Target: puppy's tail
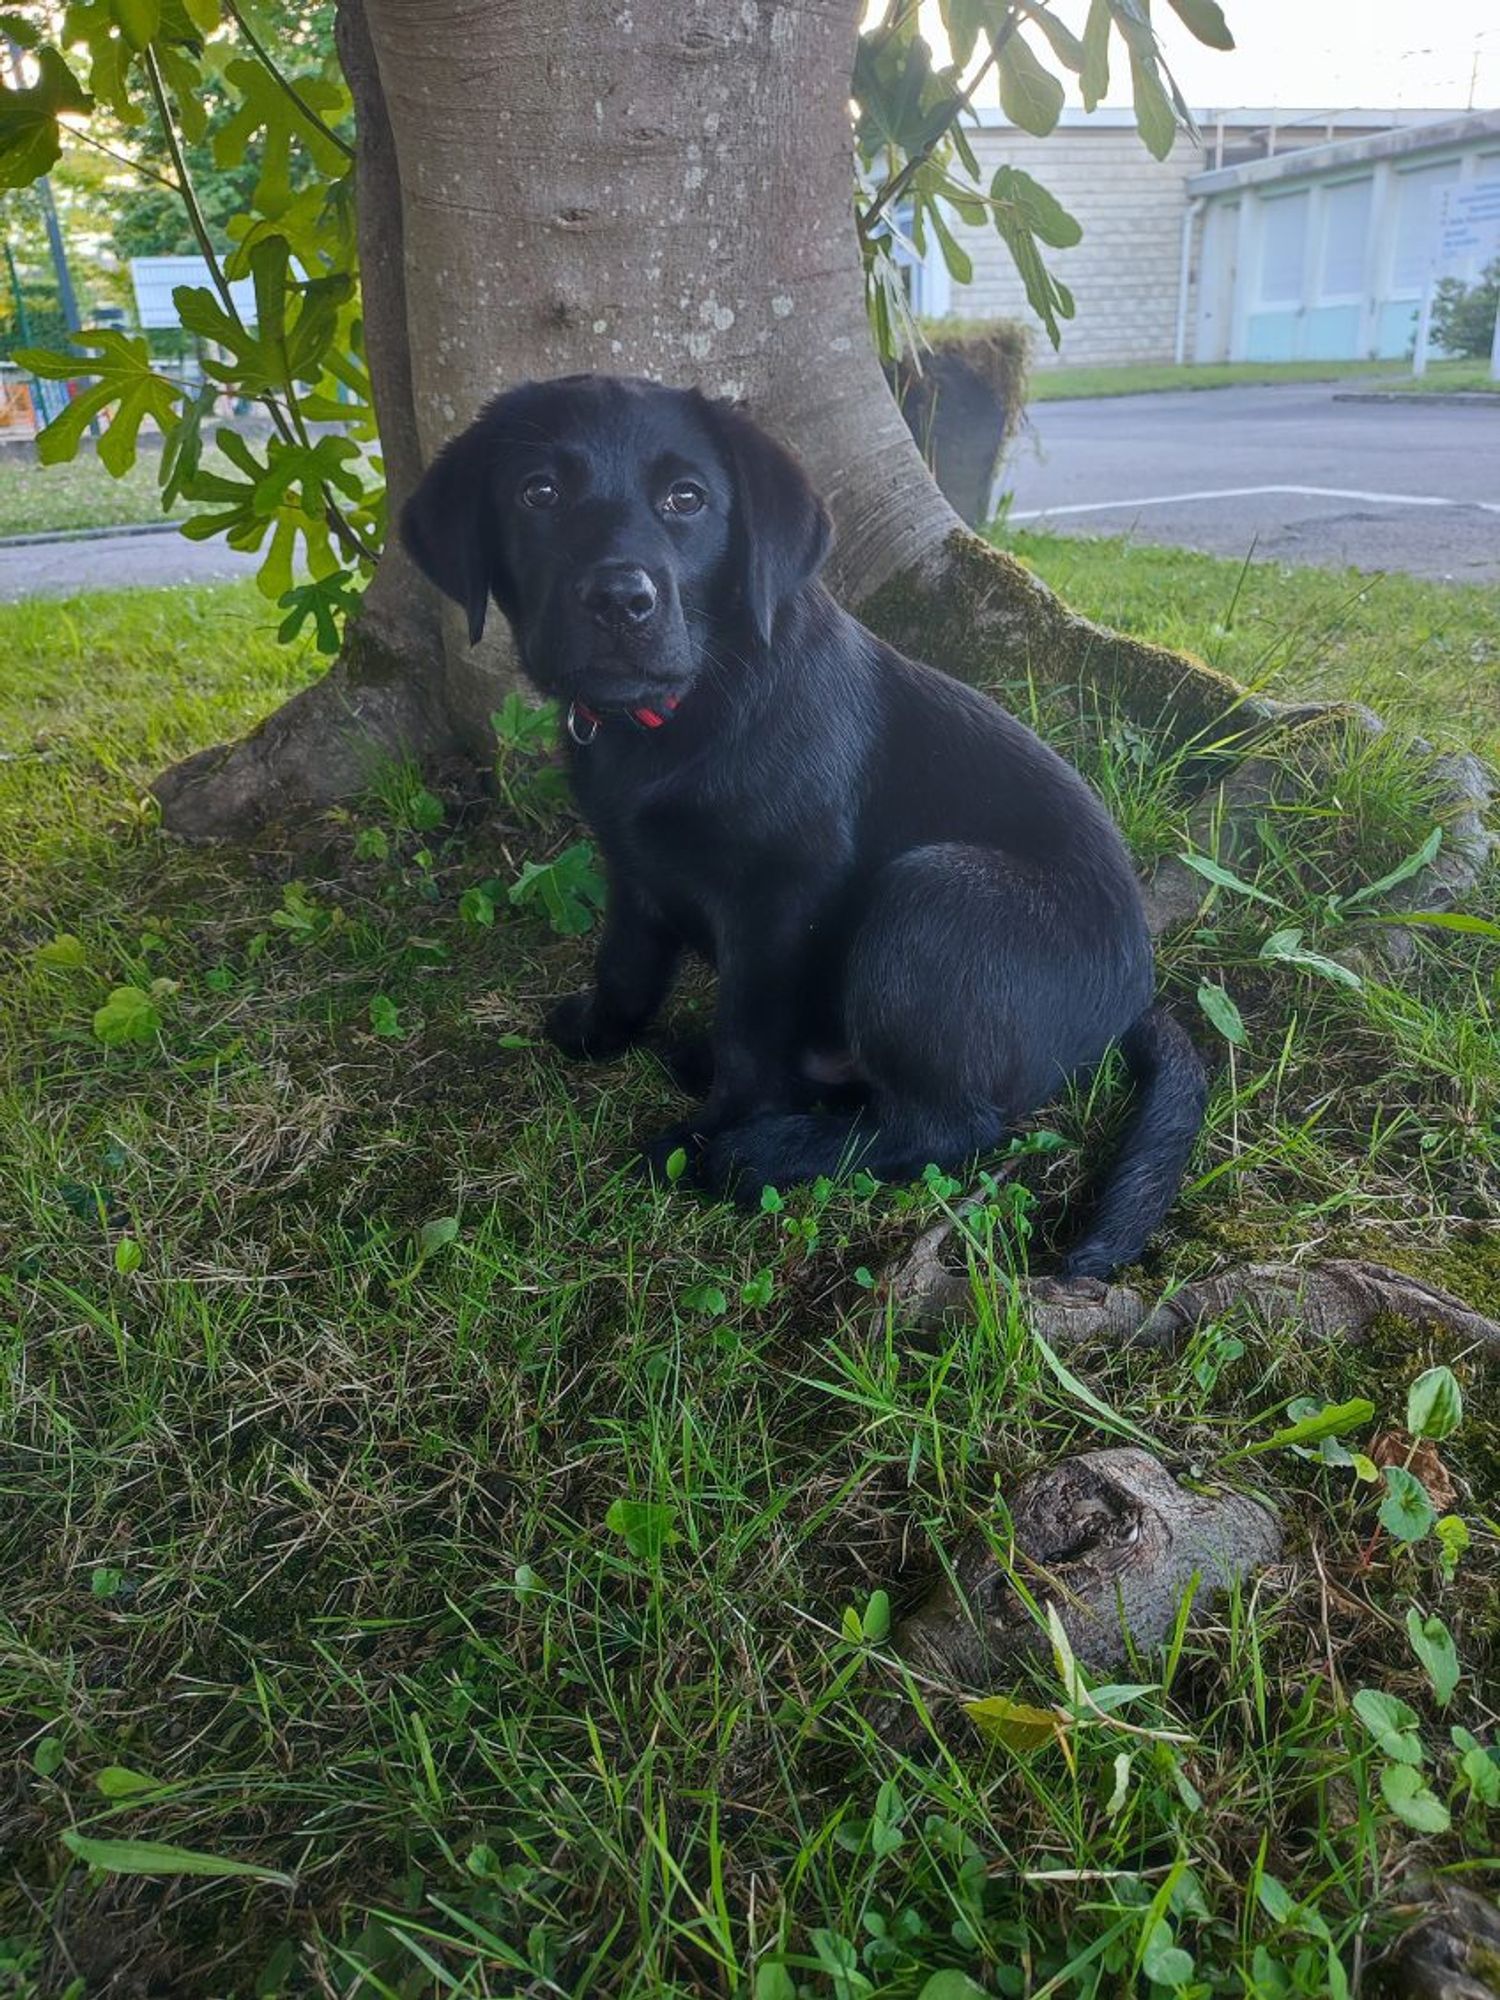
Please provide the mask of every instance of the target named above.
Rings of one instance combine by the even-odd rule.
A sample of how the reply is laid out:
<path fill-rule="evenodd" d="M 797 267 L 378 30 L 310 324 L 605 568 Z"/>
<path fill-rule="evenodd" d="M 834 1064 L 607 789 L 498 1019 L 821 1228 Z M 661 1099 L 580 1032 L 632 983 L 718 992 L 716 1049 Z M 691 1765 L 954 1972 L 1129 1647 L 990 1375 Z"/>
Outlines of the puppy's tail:
<path fill-rule="evenodd" d="M 1174 1200 L 1192 1147 L 1202 1125 L 1208 1092 L 1202 1064 L 1187 1034 L 1159 1004 L 1144 1012 L 1123 1037 L 1120 1046 L 1135 1085 L 1136 1103 L 1116 1157 L 1110 1167 L 1085 1235 L 1063 1258 L 1062 1269 L 1065 1276 L 1107 1278 L 1117 1269 L 1136 1260 Z"/>

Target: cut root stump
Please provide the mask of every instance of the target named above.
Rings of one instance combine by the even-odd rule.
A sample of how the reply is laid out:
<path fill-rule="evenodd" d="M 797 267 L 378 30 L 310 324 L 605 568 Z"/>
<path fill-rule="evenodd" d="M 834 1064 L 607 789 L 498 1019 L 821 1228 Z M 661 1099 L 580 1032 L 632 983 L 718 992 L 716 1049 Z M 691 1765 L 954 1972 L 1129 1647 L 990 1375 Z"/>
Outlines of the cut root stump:
<path fill-rule="evenodd" d="M 1198 1494 L 1181 1487 L 1148 1452 L 1126 1447 L 1073 1456 L 1024 1480 L 1011 1499 L 1008 1529 L 994 1539 L 980 1528 L 964 1540 L 945 1579 L 893 1632 L 893 1649 L 918 1675 L 943 1685 L 987 1692 L 1006 1682 L 1023 1656 L 1045 1656 L 1049 1642 L 1017 1584 L 1039 1605 L 1052 1605 L 1079 1660 L 1104 1670 L 1124 1662 L 1131 1646 L 1149 1651 L 1171 1633 L 1184 1594 L 1196 1580 L 1199 1605 L 1280 1555 L 1282 1532 L 1270 1508 L 1234 1493 Z"/>
<path fill-rule="evenodd" d="M 1454 1883 L 1435 1883 L 1423 1899 L 1427 1908 L 1374 1972 L 1373 1989 L 1396 2000 L 1500 2000 L 1500 1909 L 1486 1898 Z"/>

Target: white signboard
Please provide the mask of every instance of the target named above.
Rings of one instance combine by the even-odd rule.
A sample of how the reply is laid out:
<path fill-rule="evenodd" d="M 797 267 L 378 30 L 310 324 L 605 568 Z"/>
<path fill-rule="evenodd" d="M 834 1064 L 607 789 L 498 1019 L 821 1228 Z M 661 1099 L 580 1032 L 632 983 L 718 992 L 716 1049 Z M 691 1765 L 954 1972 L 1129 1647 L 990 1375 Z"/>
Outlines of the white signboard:
<path fill-rule="evenodd" d="M 1413 360 L 1413 375 L 1424 376 L 1428 362 L 1436 277 L 1456 275 L 1463 270 L 1478 274 L 1500 255 L 1500 177 L 1442 189 L 1438 210 L 1438 237 L 1430 276 L 1425 287 L 1418 317 Z M 1500 311 L 1497 315 L 1490 360 L 1490 377 L 1500 381 Z"/>
<path fill-rule="evenodd" d="M 173 298 L 174 289 L 182 285 L 214 289 L 207 262 L 195 254 L 130 259 L 130 270 L 135 294 L 139 326 L 143 329 L 175 329 L 181 324 Z M 256 315 L 253 284 L 248 278 L 233 282 L 230 287 L 237 311 L 246 324 L 254 326 Z"/>
<path fill-rule="evenodd" d="M 1500 252 L 1500 178 L 1443 189 L 1439 220 L 1439 239 L 1437 265 L 1440 272 L 1449 273 L 1470 262 L 1481 268 Z"/>

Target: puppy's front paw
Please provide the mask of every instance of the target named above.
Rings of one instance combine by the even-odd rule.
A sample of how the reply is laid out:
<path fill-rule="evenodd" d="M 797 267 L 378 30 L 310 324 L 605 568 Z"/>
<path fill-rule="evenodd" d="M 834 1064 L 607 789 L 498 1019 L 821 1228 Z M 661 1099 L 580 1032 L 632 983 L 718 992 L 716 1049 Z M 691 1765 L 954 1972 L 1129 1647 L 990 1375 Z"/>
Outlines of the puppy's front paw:
<path fill-rule="evenodd" d="M 632 1036 L 618 1024 L 600 1016 L 593 990 L 587 990 L 569 996 L 552 1007 L 544 1018 L 544 1034 L 564 1055 L 583 1060 L 607 1060 L 621 1053 L 630 1043 Z"/>

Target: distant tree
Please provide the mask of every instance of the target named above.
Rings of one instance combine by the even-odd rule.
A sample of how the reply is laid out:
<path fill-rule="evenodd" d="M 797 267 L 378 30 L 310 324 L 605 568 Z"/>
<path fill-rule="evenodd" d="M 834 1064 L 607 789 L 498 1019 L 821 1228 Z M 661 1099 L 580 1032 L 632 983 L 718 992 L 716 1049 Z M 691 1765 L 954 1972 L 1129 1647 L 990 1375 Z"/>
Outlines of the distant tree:
<path fill-rule="evenodd" d="M 1487 358 L 1491 354 L 1500 302 L 1500 257 L 1489 263 L 1472 286 L 1452 278 L 1441 280 L 1435 288 L 1432 317 L 1432 331 L 1435 342 L 1452 355 Z"/>

